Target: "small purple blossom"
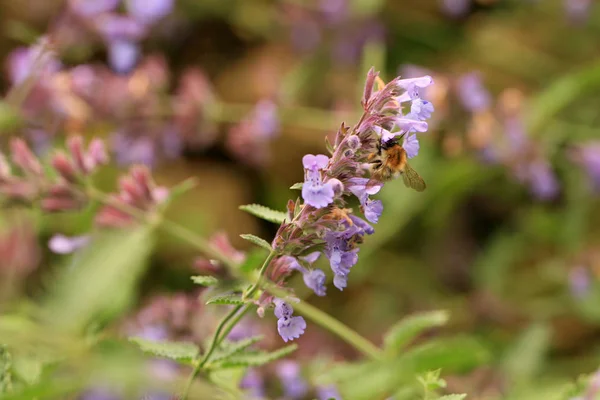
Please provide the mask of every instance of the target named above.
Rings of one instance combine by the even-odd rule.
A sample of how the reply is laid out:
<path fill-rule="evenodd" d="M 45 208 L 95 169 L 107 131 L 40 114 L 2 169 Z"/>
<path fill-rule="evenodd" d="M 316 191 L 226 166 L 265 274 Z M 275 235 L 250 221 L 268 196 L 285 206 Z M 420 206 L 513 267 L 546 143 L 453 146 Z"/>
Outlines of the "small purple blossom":
<path fill-rule="evenodd" d="M 422 88 L 426 88 L 434 83 L 432 76 L 426 75 L 421 77 L 404 79 L 397 80 L 395 83 L 398 87 L 408 91 L 409 90 L 414 87 Z"/>
<path fill-rule="evenodd" d="M 108 55 L 109 63 L 114 70 L 119 73 L 127 73 L 135 66 L 140 54 L 139 46 L 136 42 L 127 40 L 115 40 L 108 43 Z"/>
<path fill-rule="evenodd" d="M 412 101 L 410 115 L 419 120 L 425 120 L 430 118 L 432 113 L 434 112 L 434 108 L 432 103 L 428 101 L 419 98 Z"/>
<path fill-rule="evenodd" d="M 56 234 L 49 240 L 48 245 L 49 249 L 53 252 L 57 254 L 70 254 L 80 249 L 85 247 L 89 244 L 90 240 L 90 236 L 86 235 L 80 236 L 74 236 L 70 237 L 60 234 Z"/>
<path fill-rule="evenodd" d="M 305 283 L 308 288 L 312 289 L 317 296 L 326 296 L 326 288 L 325 284 L 326 282 L 326 278 L 325 274 L 322 270 L 318 269 L 310 270 L 305 269 L 303 272 L 303 279 Z"/>
<path fill-rule="evenodd" d="M 573 160 L 582 166 L 585 170 L 591 183 L 592 188 L 597 191 L 600 191 L 600 141 L 592 141 L 594 142 L 587 143 L 580 146 L 573 152 Z"/>
<path fill-rule="evenodd" d="M 321 208 L 326 206 L 333 202 L 335 194 L 333 185 L 328 182 L 323 182 L 322 177 L 322 170 L 327 166 L 329 159 L 326 155 L 316 155 L 308 154 L 303 157 L 303 164 L 306 173 L 305 182 L 302 188 L 302 196 L 306 204 L 310 205 L 316 208 Z"/>
<path fill-rule="evenodd" d="M 469 12 L 471 5 L 471 0 L 442 0 L 441 5 L 443 12 L 450 17 L 456 18 L 465 16 Z"/>
<path fill-rule="evenodd" d="M 261 399 L 266 398 L 266 395 L 264 385 L 264 380 L 261 374 L 254 368 L 248 368 L 240 384 L 240 388 L 247 390 L 252 397 L 253 398 Z"/>
<path fill-rule="evenodd" d="M 362 204 L 363 213 L 368 221 L 372 223 L 377 223 L 383 211 L 383 204 L 381 200 L 372 200 L 368 198 Z"/>
<path fill-rule="evenodd" d="M 293 317 L 293 308 L 287 303 L 280 299 L 274 299 L 273 302 L 275 305 L 274 313 L 278 320 L 277 325 L 279 334 L 285 342 L 299 338 L 304 332 L 306 328 L 306 323 L 303 317 L 299 316 Z"/>
<path fill-rule="evenodd" d="M 555 198 L 559 191 L 559 185 L 556 177 L 549 164 L 543 161 L 533 162 L 529 167 L 529 178 L 532 192 L 540 199 L 545 200 Z"/>
<path fill-rule="evenodd" d="M 415 133 L 414 135 L 409 135 L 405 136 L 403 143 L 403 147 L 406 151 L 408 158 L 410 159 L 418 155 L 419 149 L 420 149 L 420 145 Z"/>
<path fill-rule="evenodd" d="M 172 10 L 174 5 L 174 0 L 126 0 L 126 5 L 128 13 L 137 20 L 145 24 L 152 24 L 169 14 Z"/>
<path fill-rule="evenodd" d="M 474 72 L 462 76 L 458 79 L 457 86 L 458 97 L 465 109 L 471 112 L 481 112 L 490 108 L 491 104 L 491 97 L 488 91 L 484 87 L 479 73 Z"/>
<path fill-rule="evenodd" d="M 70 0 L 69 4 L 72 10 L 76 13 L 84 17 L 90 17 L 107 12 L 112 11 L 118 6 L 120 0 Z"/>
<path fill-rule="evenodd" d="M 397 135 L 407 132 L 425 132 L 428 130 L 428 126 L 427 122 L 416 120 L 418 119 L 412 119 L 410 114 L 406 116 L 410 118 L 403 117 L 399 117 L 394 120 L 395 124 L 400 130 L 400 131 L 394 134 Z"/>
<path fill-rule="evenodd" d="M 568 276 L 569 280 L 569 284 L 570 290 L 573 296 L 579 299 L 584 298 L 588 293 L 591 287 L 591 283 L 590 274 L 586 268 L 582 266 L 576 266 L 570 270 Z"/>
<path fill-rule="evenodd" d="M 276 368 L 276 372 L 281 382 L 285 397 L 296 400 L 304 398 L 308 392 L 309 389 L 308 384 L 301 375 L 300 365 L 294 361 L 285 360 L 277 364 Z"/>
<path fill-rule="evenodd" d="M 318 386 L 317 389 L 317 399 L 320 400 L 328 400 L 333 399 L 338 400 L 342 400 L 341 396 L 335 385 L 328 385 L 326 386 Z"/>

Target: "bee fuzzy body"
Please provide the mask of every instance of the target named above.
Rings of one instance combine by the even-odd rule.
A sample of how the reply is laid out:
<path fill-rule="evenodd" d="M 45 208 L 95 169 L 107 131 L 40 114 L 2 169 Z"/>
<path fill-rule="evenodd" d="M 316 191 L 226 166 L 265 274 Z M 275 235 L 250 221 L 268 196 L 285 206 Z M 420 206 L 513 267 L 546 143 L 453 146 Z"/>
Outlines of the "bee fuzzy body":
<path fill-rule="evenodd" d="M 426 184 L 416 171 L 410 167 L 406 150 L 395 140 L 391 140 L 377 146 L 377 151 L 368 156 L 368 160 L 372 167 L 372 177 L 377 180 L 382 181 L 388 181 L 402 176 L 405 186 L 412 188 L 418 191 L 422 191 L 426 188 Z"/>

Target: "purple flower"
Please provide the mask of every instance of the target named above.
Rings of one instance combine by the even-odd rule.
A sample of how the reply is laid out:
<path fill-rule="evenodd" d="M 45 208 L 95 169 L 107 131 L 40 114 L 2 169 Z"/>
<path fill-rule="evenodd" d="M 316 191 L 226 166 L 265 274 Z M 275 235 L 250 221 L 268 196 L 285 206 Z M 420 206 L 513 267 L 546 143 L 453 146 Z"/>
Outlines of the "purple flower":
<path fill-rule="evenodd" d="M 412 116 L 410 114 L 405 117 L 399 117 L 394 120 L 395 124 L 401 131 L 394 133 L 394 136 L 407 132 L 415 132 L 413 131 L 422 132 L 426 132 L 428 128 L 428 124 L 426 122 L 411 118 Z"/>
<path fill-rule="evenodd" d="M 303 317 L 299 316 L 293 317 L 293 308 L 287 303 L 280 299 L 274 299 L 273 302 L 275 306 L 274 314 L 278 319 L 277 325 L 279 334 L 285 342 L 299 338 L 304 332 L 306 328 L 306 323 Z"/>
<path fill-rule="evenodd" d="M 33 74 L 46 75 L 50 75 L 56 72 L 61 68 L 61 64 L 54 56 L 52 52 L 48 51 L 45 47 L 45 41 L 42 39 L 36 44 L 28 48 L 22 47 L 15 49 L 8 57 L 8 71 L 10 79 L 14 85 L 19 84 Z"/>
<path fill-rule="evenodd" d="M 419 142 L 415 134 L 411 135 L 409 135 L 405 136 L 402 147 L 406 150 L 409 159 L 414 157 L 417 156 L 420 148 Z"/>
<path fill-rule="evenodd" d="M 572 23 L 581 23 L 585 22 L 588 18 L 590 14 L 590 8 L 592 4 L 592 0 L 564 0 L 564 8 L 566 12 L 567 16 Z"/>
<path fill-rule="evenodd" d="M 340 400 L 342 399 L 340 394 L 335 385 L 328 385 L 326 386 L 318 386 L 317 389 L 317 396 L 318 400 L 329 400 L 331 399 Z"/>
<path fill-rule="evenodd" d="M 592 186 L 595 190 L 600 190 L 600 142 L 594 141 L 595 142 L 588 143 L 579 147 L 575 153 L 574 160 L 584 167 L 591 182 Z"/>
<path fill-rule="evenodd" d="M 49 249 L 53 252 L 57 254 L 69 254 L 74 252 L 88 245 L 90 241 L 90 237 L 88 235 L 78 236 L 69 237 L 61 234 L 56 234 L 49 240 L 48 245 Z"/>
<path fill-rule="evenodd" d="M 491 97 L 488 91 L 484 87 L 482 83 L 480 73 L 474 72 L 462 76 L 458 79 L 457 86 L 458 97 L 465 109 L 471 112 L 480 112 L 488 109 L 491 105 Z"/>
<path fill-rule="evenodd" d="M 516 174 L 518 178 L 528 183 L 533 194 L 540 199 L 545 200 L 554 198 L 559 193 L 559 184 L 548 162 L 544 160 L 536 160 L 524 166 L 520 167 Z"/>
<path fill-rule="evenodd" d="M 316 155 L 308 154 L 303 157 L 303 165 L 305 169 L 305 181 L 302 190 L 302 196 L 306 204 L 310 205 L 316 208 L 321 208 L 330 204 L 333 200 L 335 195 L 334 184 L 327 182 L 323 182 L 321 174 L 321 170 L 327 167 L 329 159 L 326 155 Z"/>
<path fill-rule="evenodd" d="M 107 12 L 112 11 L 116 8 L 120 1 L 121 0 L 70 0 L 69 4 L 72 10 L 76 13 L 84 17 L 91 17 L 103 13 Z"/>
<path fill-rule="evenodd" d="M 350 178 L 348 189 L 360 200 L 362 211 L 368 221 L 372 223 L 377 223 L 380 216 L 381 216 L 383 209 L 383 203 L 379 200 L 371 200 L 368 195 L 376 194 L 380 189 L 382 185 L 381 183 L 375 184 L 367 188 L 368 180 L 367 178 Z"/>
<path fill-rule="evenodd" d="M 325 284 L 326 282 L 326 278 L 325 274 L 322 270 L 318 269 L 311 270 L 305 269 L 303 271 L 303 279 L 305 283 L 308 288 L 312 289 L 317 296 L 326 296 L 326 288 Z"/>
<path fill-rule="evenodd" d="M 410 115 L 419 120 L 425 120 L 430 118 L 432 113 L 434 112 L 434 108 L 431 102 L 423 100 L 419 98 L 412 101 Z"/>
<path fill-rule="evenodd" d="M 136 42 L 125 40 L 115 40 L 108 43 L 108 53 L 109 63 L 114 70 L 119 73 L 128 73 L 135 65 L 139 56 L 139 46 Z"/>
<path fill-rule="evenodd" d="M 428 75 L 423 76 L 415 78 L 403 79 L 396 81 L 396 85 L 401 88 L 408 91 L 412 88 L 415 87 L 421 88 L 425 88 L 433 84 L 433 78 Z"/>
<path fill-rule="evenodd" d="M 276 365 L 276 372 L 281 382 L 285 397 L 292 399 L 301 399 L 305 397 L 309 389 L 307 382 L 302 377 L 300 367 L 296 361 L 283 361 Z"/>
<path fill-rule="evenodd" d="M 349 242 L 358 234 L 358 228 L 353 226 L 342 232 L 333 231 L 329 232 L 325 235 L 326 247 L 325 253 L 329 259 L 331 268 L 335 275 L 334 280 L 334 285 L 342 291 L 345 285 L 337 284 L 349 274 L 350 270 L 358 261 L 358 254 L 359 249 Z"/>
<path fill-rule="evenodd" d="M 590 279 L 590 275 L 586 268 L 582 266 L 578 266 L 569 270 L 569 284 L 571 293 L 577 298 L 584 298 L 590 290 L 591 284 Z"/>
<path fill-rule="evenodd" d="M 342 290 L 347 287 L 347 282 L 348 276 L 346 275 L 336 275 L 338 274 L 334 275 L 334 286 L 340 290 L 340 291 L 344 291 Z"/>
<path fill-rule="evenodd" d="M 383 211 L 383 203 L 379 200 L 371 200 L 368 197 L 362 205 L 362 210 L 365 217 L 369 222 L 373 223 L 377 223 L 379 218 Z"/>
<path fill-rule="evenodd" d="M 174 0 L 126 0 L 127 12 L 137 20 L 145 24 L 152 24 L 172 12 Z"/>
<path fill-rule="evenodd" d="M 442 9 L 445 14 L 451 17 L 455 18 L 465 16 L 469 11 L 471 4 L 471 0 L 442 0 Z"/>
<path fill-rule="evenodd" d="M 254 368 L 248 368 L 240 384 L 240 388 L 248 390 L 253 398 L 259 398 L 261 399 L 266 397 L 264 385 L 264 380 L 261 374 Z"/>

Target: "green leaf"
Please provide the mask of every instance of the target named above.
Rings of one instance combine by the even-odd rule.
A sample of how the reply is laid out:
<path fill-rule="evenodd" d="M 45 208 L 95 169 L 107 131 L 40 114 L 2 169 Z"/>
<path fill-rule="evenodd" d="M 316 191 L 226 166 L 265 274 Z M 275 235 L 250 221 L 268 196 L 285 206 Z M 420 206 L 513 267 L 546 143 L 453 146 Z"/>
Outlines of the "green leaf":
<path fill-rule="evenodd" d="M 547 325 L 536 323 L 527 328 L 508 351 L 503 361 L 502 365 L 505 373 L 514 384 L 522 384 L 528 382 L 532 379 L 542 366 L 545 355 L 549 348 L 551 331 Z"/>
<path fill-rule="evenodd" d="M 245 211 L 257 217 L 261 218 L 270 222 L 281 224 L 286 218 L 286 213 L 270 209 L 268 207 L 256 204 L 252 204 L 248 205 L 243 205 L 239 207 L 240 210 Z"/>
<path fill-rule="evenodd" d="M 253 366 L 260 366 L 274 361 L 281 358 L 285 357 L 295 351 L 297 348 L 297 344 L 292 344 L 272 352 L 262 352 L 264 351 L 242 353 L 231 357 L 217 364 L 219 368 L 229 368 Z"/>
<path fill-rule="evenodd" d="M 432 311 L 409 316 L 400 321 L 390 329 L 384 338 L 385 351 L 391 354 L 395 354 L 404 348 L 420 334 L 426 330 L 442 326 L 446 324 L 449 318 L 449 314 L 445 311 Z"/>
<path fill-rule="evenodd" d="M 178 342 L 164 341 L 160 342 L 148 340 L 138 337 L 132 337 L 128 340 L 135 344 L 145 353 L 161 357 L 179 361 L 190 362 L 197 357 L 200 351 L 198 346 L 192 343 L 186 342 Z"/>
<path fill-rule="evenodd" d="M 204 286 L 213 286 L 217 284 L 218 283 L 218 279 L 212 276 L 192 276 L 191 278 L 194 283 Z"/>
<path fill-rule="evenodd" d="M 46 320 L 62 329 L 80 333 L 91 323 L 101 323 L 122 313 L 133 303 L 138 282 L 145 269 L 147 259 L 153 247 L 152 228 L 147 226 L 135 230 L 113 231 L 93 238 L 92 244 L 81 253 L 76 265 L 67 265 L 60 270 L 53 285 L 50 289 L 44 305 L 44 313 Z"/>
<path fill-rule="evenodd" d="M 464 400 L 467 396 L 467 394 L 448 394 L 450 395 L 445 395 L 438 398 L 437 400 Z"/>
<path fill-rule="evenodd" d="M 301 190 L 303 186 L 303 182 L 298 182 L 300 183 L 296 183 L 290 187 L 290 189 L 295 190 Z"/>
<path fill-rule="evenodd" d="M 261 238 L 251 234 L 241 234 L 240 236 L 244 239 L 252 243 L 269 251 L 273 250 L 271 246 L 268 242 Z"/>
<path fill-rule="evenodd" d="M 434 340 L 414 348 L 404 353 L 400 359 L 399 362 L 408 366 L 417 373 L 421 373 L 427 371 L 437 369 L 441 369 L 452 372 L 466 372 L 488 361 L 490 357 L 489 351 L 478 341 L 471 337 L 464 336 L 460 337 L 448 338 Z"/>
<path fill-rule="evenodd" d="M 209 298 L 206 302 L 206 304 L 235 305 L 241 305 L 245 302 L 242 300 L 240 295 L 236 294 L 227 294 L 225 295 L 219 295 Z"/>
<path fill-rule="evenodd" d="M 16 375 L 23 381 L 30 385 L 35 384 L 39 382 L 42 371 L 43 366 L 42 362 L 34 357 L 30 356 L 18 356 L 13 359 L 12 369 Z"/>
<path fill-rule="evenodd" d="M 234 342 L 232 342 L 225 340 L 222 342 L 219 348 L 211 358 L 210 362 L 222 361 L 245 350 L 249 347 L 258 342 L 262 340 L 264 336 L 260 335 L 259 335 L 244 339 Z"/>

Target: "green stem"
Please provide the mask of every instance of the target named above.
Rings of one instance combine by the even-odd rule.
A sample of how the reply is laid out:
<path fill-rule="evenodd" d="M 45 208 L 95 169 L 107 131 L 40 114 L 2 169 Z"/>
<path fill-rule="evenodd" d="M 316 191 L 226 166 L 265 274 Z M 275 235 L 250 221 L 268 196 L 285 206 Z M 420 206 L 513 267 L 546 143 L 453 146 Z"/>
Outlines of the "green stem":
<path fill-rule="evenodd" d="M 250 308 L 249 304 L 238 305 L 227 314 L 219 324 L 216 330 L 208 350 L 204 355 L 201 360 L 196 360 L 194 368 L 191 373 L 180 400 L 186 400 L 193 381 L 199 372 L 206 364 L 218 346 L 225 338 L 242 317 Z M 250 298 L 257 291 L 262 281 L 263 276 L 267 268 L 271 261 L 276 255 L 275 251 L 271 251 L 265 260 L 259 272 L 258 280 L 249 288 L 247 294 L 243 297 Z M 234 317 L 233 322 L 225 329 L 225 325 Z M 193 232 L 186 233 L 186 237 L 192 238 Z M 186 231 L 185 229 L 173 224 L 176 227 Z M 196 240 L 189 242 L 195 244 Z"/>

